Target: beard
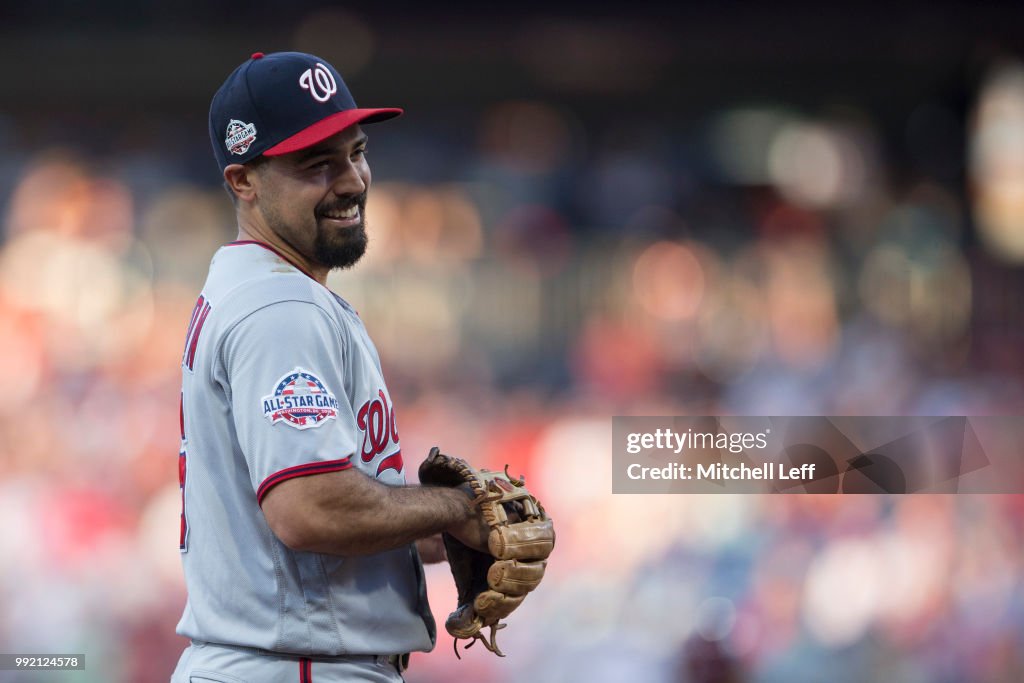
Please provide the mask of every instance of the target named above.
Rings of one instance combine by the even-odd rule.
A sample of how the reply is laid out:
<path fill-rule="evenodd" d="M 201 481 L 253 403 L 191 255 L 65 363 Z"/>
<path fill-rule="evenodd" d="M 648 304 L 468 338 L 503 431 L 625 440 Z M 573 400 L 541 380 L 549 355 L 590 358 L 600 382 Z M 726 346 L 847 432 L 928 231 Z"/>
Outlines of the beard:
<path fill-rule="evenodd" d="M 364 255 L 368 242 L 365 216 L 366 192 L 350 200 L 338 202 L 318 210 L 318 216 L 335 210 L 349 208 L 354 204 L 359 207 L 360 222 L 346 229 L 329 231 L 322 229 L 318 222 L 313 248 L 313 257 L 319 263 L 331 269 L 352 267 Z"/>

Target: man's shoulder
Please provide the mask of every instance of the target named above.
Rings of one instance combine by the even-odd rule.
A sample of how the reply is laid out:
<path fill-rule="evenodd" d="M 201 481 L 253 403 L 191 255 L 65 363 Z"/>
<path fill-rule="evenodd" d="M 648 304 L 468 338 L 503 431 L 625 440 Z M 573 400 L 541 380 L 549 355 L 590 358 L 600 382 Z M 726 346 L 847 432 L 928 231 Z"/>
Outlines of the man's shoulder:
<path fill-rule="evenodd" d="M 283 332 L 318 329 L 331 334 L 343 333 L 344 322 L 334 298 L 328 290 L 276 253 L 256 246 L 231 244 L 221 248 L 213 257 L 201 299 L 210 310 L 203 316 L 206 336 L 222 341 L 235 334 L 264 334 L 269 337 Z"/>

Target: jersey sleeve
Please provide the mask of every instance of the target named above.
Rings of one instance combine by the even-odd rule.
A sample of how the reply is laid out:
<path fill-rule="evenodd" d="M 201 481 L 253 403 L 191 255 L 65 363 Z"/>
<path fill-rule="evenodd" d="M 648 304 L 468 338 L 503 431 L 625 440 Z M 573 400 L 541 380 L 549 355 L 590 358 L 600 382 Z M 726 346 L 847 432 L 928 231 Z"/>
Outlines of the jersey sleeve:
<path fill-rule="evenodd" d="M 248 315 L 230 329 L 225 337 L 220 356 L 223 368 L 238 441 L 249 469 L 250 478 L 259 503 L 273 486 L 292 478 L 348 469 L 355 450 L 355 421 L 345 388 L 343 336 L 337 323 L 318 305 L 300 301 L 285 301 L 266 306 Z"/>

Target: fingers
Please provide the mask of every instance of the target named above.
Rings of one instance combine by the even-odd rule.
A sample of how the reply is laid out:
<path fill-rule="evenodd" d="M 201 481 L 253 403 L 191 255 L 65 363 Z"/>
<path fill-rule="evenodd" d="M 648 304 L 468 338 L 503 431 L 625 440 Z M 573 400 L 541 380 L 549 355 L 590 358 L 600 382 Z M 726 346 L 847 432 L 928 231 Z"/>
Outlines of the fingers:
<path fill-rule="evenodd" d="M 488 552 L 488 540 L 491 530 L 479 513 L 474 512 L 471 516 L 462 522 L 452 526 L 447 531 L 464 545 L 482 552 Z"/>

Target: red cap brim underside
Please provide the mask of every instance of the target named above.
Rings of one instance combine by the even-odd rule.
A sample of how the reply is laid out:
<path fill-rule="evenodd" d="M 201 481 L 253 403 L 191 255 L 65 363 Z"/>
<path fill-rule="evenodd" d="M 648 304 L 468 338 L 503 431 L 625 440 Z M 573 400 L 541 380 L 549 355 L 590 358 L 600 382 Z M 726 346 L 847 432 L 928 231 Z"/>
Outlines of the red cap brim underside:
<path fill-rule="evenodd" d="M 371 123 L 385 120 L 396 117 L 402 114 L 403 110 L 399 108 L 377 108 L 375 109 L 353 109 L 335 113 L 297 133 L 266 150 L 263 154 L 267 156 L 279 156 L 303 149 L 315 144 L 357 123 Z"/>

